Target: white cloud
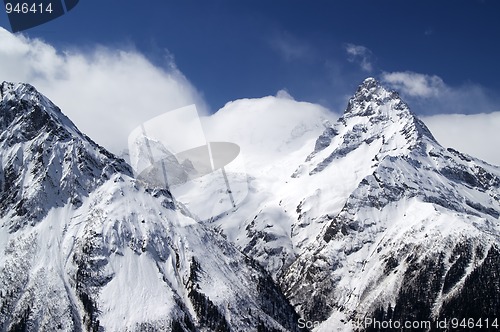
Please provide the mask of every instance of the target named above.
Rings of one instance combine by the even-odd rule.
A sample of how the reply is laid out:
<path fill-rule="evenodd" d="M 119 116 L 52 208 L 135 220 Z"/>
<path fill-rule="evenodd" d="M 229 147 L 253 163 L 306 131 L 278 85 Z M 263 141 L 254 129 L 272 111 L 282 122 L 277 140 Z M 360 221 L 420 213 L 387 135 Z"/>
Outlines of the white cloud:
<path fill-rule="evenodd" d="M 460 114 L 443 114 L 425 117 L 421 118 L 429 128 L 437 140 L 445 147 L 451 147 L 461 152 L 466 153 L 495 165 L 500 165 L 500 156 L 497 145 L 500 140 L 500 112 L 485 114 L 474 114 L 470 115 Z"/>
<path fill-rule="evenodd" d="M 382 80 L 390 85 L 397 90 L 410 96 L 417 97 L 428 97 L 437 96 L 443 93 L 447 89 L 442 79 L 437 76 L 426 75 L 407 71 L 408 72 L 384 72 L 382 76 Z"/>
<path fill-rule="evenodd" d="M 236 143 L 240 146 L 245 156 L 247 170 L 272 164 L 282 157 L 295 155 L 296 151 L 304 147 L 304 144 L 309 144 L 304 153 L 310 153 L 318 136 L 324 131 L 323 120 L 334 122 L 338 116 L 320 105 L 291 99 L 271 96 L 261 98 L 247 99 L 241 99 L 229 102 L 225 106 L 209 117 L 202 118 L 206 136 L 209 141 L 224 141 Z M 293 164 L 288 166 L 294 168 L 298 166 Z"/>
<path fill-rule="evenodd" d="M 467 83 L 454 87 L 448 85 L 439 77 L 435 75 L 427 75 L 408 71 L 406 72 L 383 72 L 382 81 L 392 88 L 400 92 L 411 108 L 427 125 L 439 143 L 446 147 L 451 147 L 493 164 L 500 165 L 500 155 L 495 147 L 496 143 L 500 141 L 500 103 L 490 96 L 486 89 L 476 84 Z"/>
<path fill-rule="evenodd" d="M 206 105 L 200 94 L 175 66 L 170 54 L 165 54 L 171 58 L 165 69 L 154 65 L 138 52 L 133 50 L 115 50 L 97 46 L 90 51 L 70 50 L 57 50 L 46 42 L 12 34 L 0 27 L 0 81 L 26 82 L 31 84 L 48 97 L 85 133 L 97 142 L 114 152 L 121 152 L 127 145 L 127 137 L 131 130 L 150 118 L 176 108 L 195 103 L 199 110 L 206 110 Z"/>
<path fill-rule="evenodd" d="M 294 100 L 293 96 L 285 89 L 280 89 L 276 94 L 276 98 L 283 99 Z"/>
<path fill-rule="evenodd" d="M 119 152 L 127 146 L 127 134 L 142 122 L 176 108 L 195 103 L 200 110 L 207 108 L 200 94 L 175 66 L 172 55 L 167 52 L 168 64 L 163 68 L 154 65 L 141 54 L 133 50 L 113 50 L 103 47 L 96 47 L 90 51 L 68 50 L 58 50 L 43 41 L 12 34 L 0 27 L 0 81 L 29 82 L 51 99 L 69 116 L 82 131 L 113 152 Z M 500 155 L 496 152 L 495 144 L 500 141 L 500 105 L 490 98 L 486 90 L 477 85 L 468 84 L 457 87 L 447 86 L 440 77 L 408 72 L 383 73 L 383 81 L 409 97 L 409 104 L 418 114 L 443 113 L 485 113 L 470 115 L 444 114 L 425 117 L 423 119 L 437 138 L 443 145 L 452 147 L 495 164 L 500 164 Z M 370 54 L 369 50 L 361 46 L 349 44 L 346 49 L 350 55 L 359 59 Z M 282 48 L 291 57 L 306 56 L 306 49 L 301 46 L 294 50 L 286 47 Z M 281 100 L 284 104 L 293 102 L 284 89 L 277 94 L 278 98 L 267 97 L 261 100 Z"/>
<path fill-rule="evenodd" d="M 384 72 L 382 75 L 382 82 L 401 93 L 414 112 L 420 115 L 439 114 L 467 114 L 490 113 L 495 112 L 500 110 L 500 103 L 498 99 L 485 88 L 479 85 L 471 83 L 465 83 L 458 86 L 451 86 L 445 83 L 439 76 L 433 75 L 428 75 L 408 71 L 404 72 Z"/>
<path fill-rule="evenodd" d="M 369 72 L 373 71 L 373 66 L 371 62 L 371 57 L 372 53 L 367 47 L 359 45 L 355 45 L 349 43 L 345 45 L 345 49 L 348 55 L 348 61 L 353 62 L 357 62 L 364 71 Z"/>

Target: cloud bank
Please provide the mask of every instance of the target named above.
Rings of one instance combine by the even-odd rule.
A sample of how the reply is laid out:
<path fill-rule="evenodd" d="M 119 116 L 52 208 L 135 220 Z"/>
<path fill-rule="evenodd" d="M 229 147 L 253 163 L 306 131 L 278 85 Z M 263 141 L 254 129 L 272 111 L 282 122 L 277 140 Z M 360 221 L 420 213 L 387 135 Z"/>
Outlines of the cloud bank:
<path fill-rule="evenodd" d="M 143 122 L 168 111 L 194 103 L 200 111 L 208 109 L 202 96 L 175 66 L 172 56 L 166 52 L 166 64 L 164 69 L 153 65 L 145 56 L 134 50 L 120 50 L 98 47 L 83 51 L 78 49 L 58 50 L 44 41 L 11 34 L 0 27 L 0 81 L 26 82 L 33 85 L 57 104 L 75 123 L 79 128 L 97 142 L 116 153 L 121 153 L 127 145 L 127 137 L 132 130 Z M 440 77 L 410 72 L 384 72 L 381 79 L 384 83 L 400 91 L 415 112 L 420 115 L 443 146 L 452 147 L 500 166 L 500 157 L 495 146 L 500 140 L 500 104 L 489 96 L 487 91 L 478 85 L 468 84 L 457 87 L 450 87 Z M 372 69 L 369 61 L 370 51 L 366 48 L 358 45 L 348 44 L 345 51 L 363 66 L 365 60 L 365 70 Z M 268 102 L 270 97 L 242 101 L 233 105 L 243 105 L 249 109 L 268 109 L 261 104 Z M 298 49 L 280 48 L 291 58 L 301 57 L 305 51 Z M 293 103 L 293 99 L 284 89 L 273 100 Z M 228 105 L 223 109 L 233 108 Z"/>
<path fill-rule="evenodd" d="M 410 72 L 393 72 L 389 73 L 385 72 L 382 76 L 383 81 L 390 85 L 398 91 L 413 97 L 421 97 L 425 98 L 432 97 L 436 97 L 443 93 L 447 88 L 440 77 L 433 75 L 427 75 Z"/>
<path fill-rule="evenodd" d="M 145 56 L 134 50 L 119 50 L 96 46 L 89 50 L 58 50 L 44 41 L 12 34 L 0 27 L 0 81 L 26 82 L 31 84 L 53 101 L 85 133 L 98 143 L 116 153 L 120 153 L 127 145 L 127 138 L 130 131 L 143 122 L 167 111 L 195 103 L 199 110 L 206 110 L 207 106 L 201 95 L 176 67 L 171 57 L 167 56 L 165 69 L 152 64 Z"/>
<path fill-rule="evenodd" d="M 449 86 L 438 76 L 405 71 L 406 72 L 383 72 L 381 76 L 382 82 L 392 88 L 400 92 L 410 105 L 415 112 L 420 115 L 440 114 L 468 114 L 489 113 L 500 111 L 500 101 L 491 95 L 488 90 L 476 84 L 470 83 L 466 83 L 459 86 Z"/>
<path fill-rule="evenodd" d="M 492 164 L 500 166 L 500 154 L 497 146 L 500 141 L 500 112 L 486 114 L 475 114 L 471 115 L 459 114 L 445 114 L 423 117 L 422 119 L 431 131 L 440 144 L 446 147 L 451 147 L 457 150 L 471 155 Z"/>

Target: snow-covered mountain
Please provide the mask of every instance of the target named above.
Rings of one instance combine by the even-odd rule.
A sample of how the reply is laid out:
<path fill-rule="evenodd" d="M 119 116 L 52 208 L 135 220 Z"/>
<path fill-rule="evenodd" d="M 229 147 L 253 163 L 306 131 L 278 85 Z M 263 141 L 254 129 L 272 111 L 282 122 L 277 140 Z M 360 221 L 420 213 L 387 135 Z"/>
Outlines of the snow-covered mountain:
<path fill-rule="evenodd" d="M 294 143 L 297 148 L 278 157 L 271 163 L 256 163 L 248 169 L 250 193 L 245 204 L 213 223 L 244 252 L 254 257 L 273 275 L 302 317 L 319 331 L 354 330 L 366 318 L 405 321 L 420 319 L 435 322 L 448 317 L 494 319 L 500 308 L 498 273 L 500 265 L 500 168 L 440 145 L 425 126 L 409 109 L 396 92 L 387 90 L 370 77 L 364 81 L 350 100 L 343 116 L 331 126 L 326 116 L 324 131 L 313 140 L 309 137 L 300 138 Z M 236 135 L 224 137 L 243 146 L 252 144 L 244 141 L 251 135 L 241 126 Z M 221 111 L 219 121 L 229 127 L 233 123 Z M 259 132 L 262 141 L 268 132 Z M 312 121 L 321 122 L 321 116 Z"/>
<path fill-rule="evenodd" d="M 350 101 L 344 114 L 332 128 L 327 130 L 317 142 L 316 147 L 294 175 L 300 178 L 332 174 L 339 163 L 345 163 L 357 174 L 353 189 L 344 199 L 341 208 L 325 214 L 307 215 L 309 211 L 298 206 L 300 224 L 304 219 L 312 223 L 322 221 L 325 225 L 300 256 L 282 275 L 280 281 L 286 293 L 301 314 L 315 321 L 323 321 L 321 331 L 327 331 L 331 325 L 338 326 L 340 316 L 349 330 L 352 321 L 363 321 L 366 317 L 397 321 L 435 321 L 446 318 L 495 319 L 499 309 L 500 299 L 498 276 L 500 264 L 500 169 L 451 149 L 446 149 L 439 145 L 422 122 L 418 120 L 395 92 L 388 91 L 372 79 L 366 79 Z"/>
<path fill-rule="evenodd" d="M 387 90 L 371 77 L 361 84 L 340 119 L 319 106 L 278 97 L 236 100 L 202 121 L 208 141 L 234 142 L 241 148 L 248 180 L 248 195 L 236 208 L 203 221 L 176 200 L 167 188 L 150 188 L 134 178 L 129 166 L 87 138 L 48 100 L 27 84 L 1 84 L 0 122 L 0 327 L 7 331 L 42 330 L 171 331 L 299 331 L 303 326 L 318 331 L 377 330 L 363 323 L 369 320 L 439 322 L 446 318 L 480 318 L 492 324 L 500 309 L 500 168 L 453 150 L 442 147 L 396 92 Z M 198 206 L 204 206 L 196 190 L 183 192 L 183 201 L 196 196 Z M 200 176 L 198 187 L 211 191 L 212 179 Z M 207 211 L 214 211 L 213 200 L 207 200 Z"/>
<path fill-rule="evenodd" d="M 5 331 L 145 331 L 298 331 L 297 315 L 271 277 L 250 257 L 244 255 L 219 234 L 192 219 L 187 211 L 175 207 L 169 191 L 161 188 L 143 188 L 131 175 L 130 168 L 124 161 L 113 156 L 84 135 L 63 115 L 59 109 L 30 85 L 3 83 L 0 87 L 0 176 L 1 180 L 0 259 L 0 330 Z"/>

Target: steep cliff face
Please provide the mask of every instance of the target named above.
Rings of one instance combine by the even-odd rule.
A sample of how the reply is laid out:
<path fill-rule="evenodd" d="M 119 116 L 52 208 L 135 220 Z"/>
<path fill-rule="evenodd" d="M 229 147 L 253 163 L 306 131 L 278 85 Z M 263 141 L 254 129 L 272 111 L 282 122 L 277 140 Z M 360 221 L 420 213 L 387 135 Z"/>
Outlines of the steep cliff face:
<path fill-rule="evenodd" d="M 62 207 L 68 203 L 76 207 L 82 204 L 83 198 L 111 177 L 115 173 L 131 174 L 129 166 L 122 160 L 115 157 L 92 141 L 78 130 L 61 112 L 55 105 L 29 85 L 3 82 L 0 87 L 0 149 L 1 153 L 0 178 L 1 183 L 0 202 L 0 216 L 6 217 L 4 226 L 14 231 L 28 224 L 33 225 L 45 217 L 51 208 Z"/>
<path fill-rule="evenodd" d="M 76 128 L 56 106 L 29 85 L 5 83 L 1 86 L 0 117 L 0 176 L 2 180 L 0 207 L 0 329 L 7 331 L 61 330 L 72 331 L 166 331 L 246 331 L 257 327 L 263 331 L 298 331 L 297 316 L 288 301 L 266 272 L 214 231 L 198 223 L 182 208 L 175 208 L 170 192 L 163 188 L 146 188 L 133 178 L 129 166 L 93 142 Z"/>
<path fill-rule="evenodd" d="M 250 192 L 245 204 L 212 223 L 245 252 L 252 256 L 273 275 L 304 320 L 321 331 L 356 329 L 365 318 L 405 321 L 419 319 L 435 322 L 444 317 L 470 317 L 470 306 L 461 306 L 465 300 L 475 299 L 473 307 L 484 313 L 483 318 L 491 317 L 491 308 L 499 300 L 495 269 L 498 263 L 500 200 L 500 169 L 454 150 L 442 147 L 396 92 L 387 90 L 372 77 L 362 83 L 349 101 L 345 112 L 336 122 L 317 118 L 317 126 L 308 125 L 317 137 L 296 137 L 296 149 L 284 155 L 278 154 L 288 146 L 278 147 L 275 162 L 256 164 L 248 171 Z M 252 144 L 240 138 L 246 134 L 243 127 L 237 135 L 225 137 L 243 146 Z M 231 118 L 221 112 L 220 116 L 227 126 L 232 126 Z M 277 135 L 270 129 L 271 133 L 260 132 L 260 140 Z M 486 289 L 479 280 L 487 280 L 487 296 L 482 296 Z M 257 160 L 251 150 L 245 157 Z"/>
<path fill-rule="evenodd" d="M 319 330 L 326 330 L 333 324 L 344 325 L 346 330 L 353 328 L 353 322 L 373 317 L 403 321 L 422 320 L 435 321 L 443 317 L 469 318 L 471 305 L 483 314 L 472 318 L 493 318 L 491 307 L 498 303 L 499 295 L 483 296 L 485 281 L 498 295 L 497 273 L 491 273 L 498 265 L 498 257 L 500 222 L 500 172 L 499 168 L 439 145 L 424 124 L 416 118 L 395 92 L 387 91 L 373 79 L 366 79 L 349 102 L 346 112 L 333 127 L 326 130 L 296 176 L 319 176 L 358 152 L 363 157 L 358 160 L 364 173 L 338 213 L 326 215 L 327 222 L 316 238 L 282 276 L 280 281 L 286 293 L 302 315 L 313 321 L 324 322 Z M 461 305 L 466 298 L 473 302 L 467 306 Z M 330 144 L 324 144 L 326 137 L 330 137 Z"/>

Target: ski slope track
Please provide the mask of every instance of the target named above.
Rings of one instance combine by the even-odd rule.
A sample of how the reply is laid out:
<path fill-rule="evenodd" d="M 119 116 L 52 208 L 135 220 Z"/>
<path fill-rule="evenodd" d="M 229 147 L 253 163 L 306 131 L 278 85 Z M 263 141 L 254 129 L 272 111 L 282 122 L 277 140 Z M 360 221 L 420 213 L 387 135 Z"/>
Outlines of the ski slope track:
<path fill-rule="evenodd" d="M 183 192 L 184 205 L 175 200 L 168 188 L 154 188 L 135 179 L 129 165 L 89 139 L 50 101 L 28 84 L 1 83 L 0 91 L 0 331 L 305 331 L 304 325 L 315 331 L 375 331 L 375 327 L 359 324 L 368 318 L 383 321 L 428 321 L 434 324 L 445 318 L 500 319 L 500 168 L 459 152 L 441 146 L 395 91 L 387 90 L 371 77 L 361 83 L 340 119 L 318 105 L 275 97 L 236 100 L 202 121 L 208 140 L 238 143 L 244 157 L 248 179 L 248 196 L 234 209 L 203 221 L 189 210 L 189 197 L 198 198 L 196 190 Z M 197 185 L 209 191 L 219 189 L 210 178 L 199 178 Z M 206 211 L 214 211 L 213 201 L 207 200 Z"/>

